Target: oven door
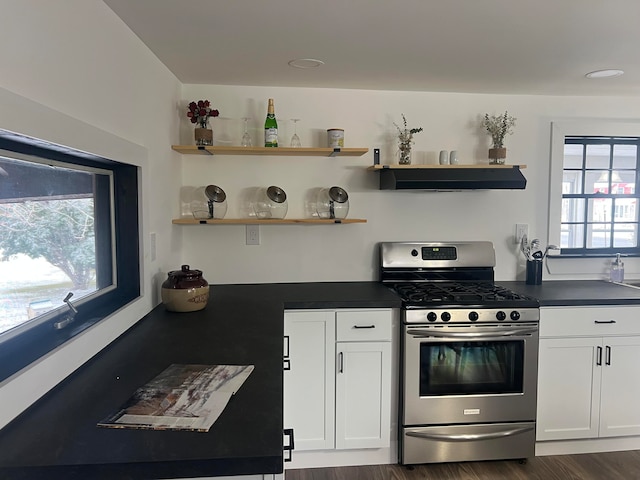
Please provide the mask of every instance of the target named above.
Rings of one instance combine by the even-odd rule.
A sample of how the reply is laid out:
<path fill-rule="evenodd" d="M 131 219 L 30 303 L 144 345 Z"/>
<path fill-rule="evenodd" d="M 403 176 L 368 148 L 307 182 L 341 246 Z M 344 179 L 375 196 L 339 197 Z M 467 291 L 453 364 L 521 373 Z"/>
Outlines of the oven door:
<path fill-rule="evenodd" d="M 526 421 L 535 420 L 538 342 L 538 323 L 523 323 L 522 324 L 468 325 L 409 325 L 405 326 L 403 369 L 403 425 L 434 425 L 493 422 Z"/>

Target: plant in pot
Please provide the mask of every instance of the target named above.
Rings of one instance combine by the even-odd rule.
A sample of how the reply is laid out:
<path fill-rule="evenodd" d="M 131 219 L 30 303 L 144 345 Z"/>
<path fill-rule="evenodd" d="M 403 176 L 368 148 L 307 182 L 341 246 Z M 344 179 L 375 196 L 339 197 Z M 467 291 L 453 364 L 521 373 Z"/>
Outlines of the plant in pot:
<path fill-rule="evenodd" d="M 411 146 L 413 143 L 413 135 L 422 131 L 424 128 L 408 128 L 405 116 L 402 113 L 403 123 L 403 127 L 398 126 L 394 121 L 394 124 L 398 131 L 398 138 L 400 155 L 399 164 L 411 164 Z"/>
<path fill-rule="evenodd" d="M 509 115 L 506 110 L 505 113 L 501 115 L 497 115 L 490 116 L 485 113 L 483 124 L 488 133 L 492 138 L 492 148 L 489 149 L 489 154 L 488 156 L 491 164 L 504 164 L 506 157 L 506 149 L 504 146 L 504 140 L 507 134 L 513 134 L 513 129 L 515 126 L 516 118 Z"/>
<path fill-rule="evenodd" d="M 193 124 L 198 124 L 194 131 L 194 134 L 196 145 L 202 146 L 211 145 L 213 144 L 213 134 L 212 130 L 209 126 L 209 121 L 210 117 L 215 117 L 219 116 L 219 111 L 212 108 L 208 100 L 200 100 L 196 102 L 194 101 L 189 103 L 187 112 L 187 116 Z"/>

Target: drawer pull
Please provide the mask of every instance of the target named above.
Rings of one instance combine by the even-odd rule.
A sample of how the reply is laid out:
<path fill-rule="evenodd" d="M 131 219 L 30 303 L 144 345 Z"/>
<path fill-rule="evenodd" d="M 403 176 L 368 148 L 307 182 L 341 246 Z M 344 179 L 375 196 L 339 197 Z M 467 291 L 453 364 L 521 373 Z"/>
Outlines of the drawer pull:
<path fill-rule="evenodd" d="M 599 320 L 595 320 L 594 323 L 597 324 L 614 324 L 617 322 L 614 320 L 609 320 L 603 321 Z"/>
<path fill-rule="evenodd" d="M 375 325 L 354 325 L 353 328 L 358 329 L 374 329 L 375 327 Z"/>

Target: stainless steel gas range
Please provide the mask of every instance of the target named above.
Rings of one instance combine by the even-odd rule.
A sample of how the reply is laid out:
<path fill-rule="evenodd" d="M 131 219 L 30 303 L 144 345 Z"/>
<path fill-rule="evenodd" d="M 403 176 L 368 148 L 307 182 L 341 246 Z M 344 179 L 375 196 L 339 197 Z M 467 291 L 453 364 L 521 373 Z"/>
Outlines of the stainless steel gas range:
<path fill-rule="evenodd" d="M 399 421 L 399 462 L 405 464 L 502 459 L 524 459 L 534 455 L 539 309 L 538 301 L 494 284 L 495 251 L 491 242 L 402 242 L 381 244 L 381 281 L 400 295 L 403 301 L 402 315 Z"/>

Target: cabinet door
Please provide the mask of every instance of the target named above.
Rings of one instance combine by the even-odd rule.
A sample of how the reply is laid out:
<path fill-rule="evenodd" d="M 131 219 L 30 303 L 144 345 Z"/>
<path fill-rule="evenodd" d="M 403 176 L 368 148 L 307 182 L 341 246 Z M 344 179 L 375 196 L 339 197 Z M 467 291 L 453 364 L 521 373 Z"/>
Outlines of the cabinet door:
<path fill-rule="evenodd" d="M 288 353 L 291 368 L 284 371 L 284 418 L 285 428 L 294 428 L 295 450 L 334 449 L 335 349 L 335 314 L 331 311 L 306 311 L 304 312 L 285 312 L 285 357 Z"/>
<path fill-rule="evenodd" d="M 600 357 L 601 338 L 587 338 L 540 339 L 539 356 L 537 422 L 536 440 L 551 440 L 593 438 L 598 437 L 598 424 L 600 405 L 600 388 L 602 367 L 598 365 Z"/>
<path fill-rule="evenodd" d="M 346 342 L 337 344 L 336 403 L 336 449 L 374 448 L 388 447 L 390 443 L 390 394 L 391 372 L 391 342 Z"/>
<path fill-rule="evenodd" d="M 603 338 L 605 351 L 603 360 L 600 417 L 600 436 L 605 437 L 635 435 L 640 435 L 640 411 L 638 407 L 640 398 L 640 384 L 638 372 L 638 362 L 640 358 L 640 336 Z"/>

